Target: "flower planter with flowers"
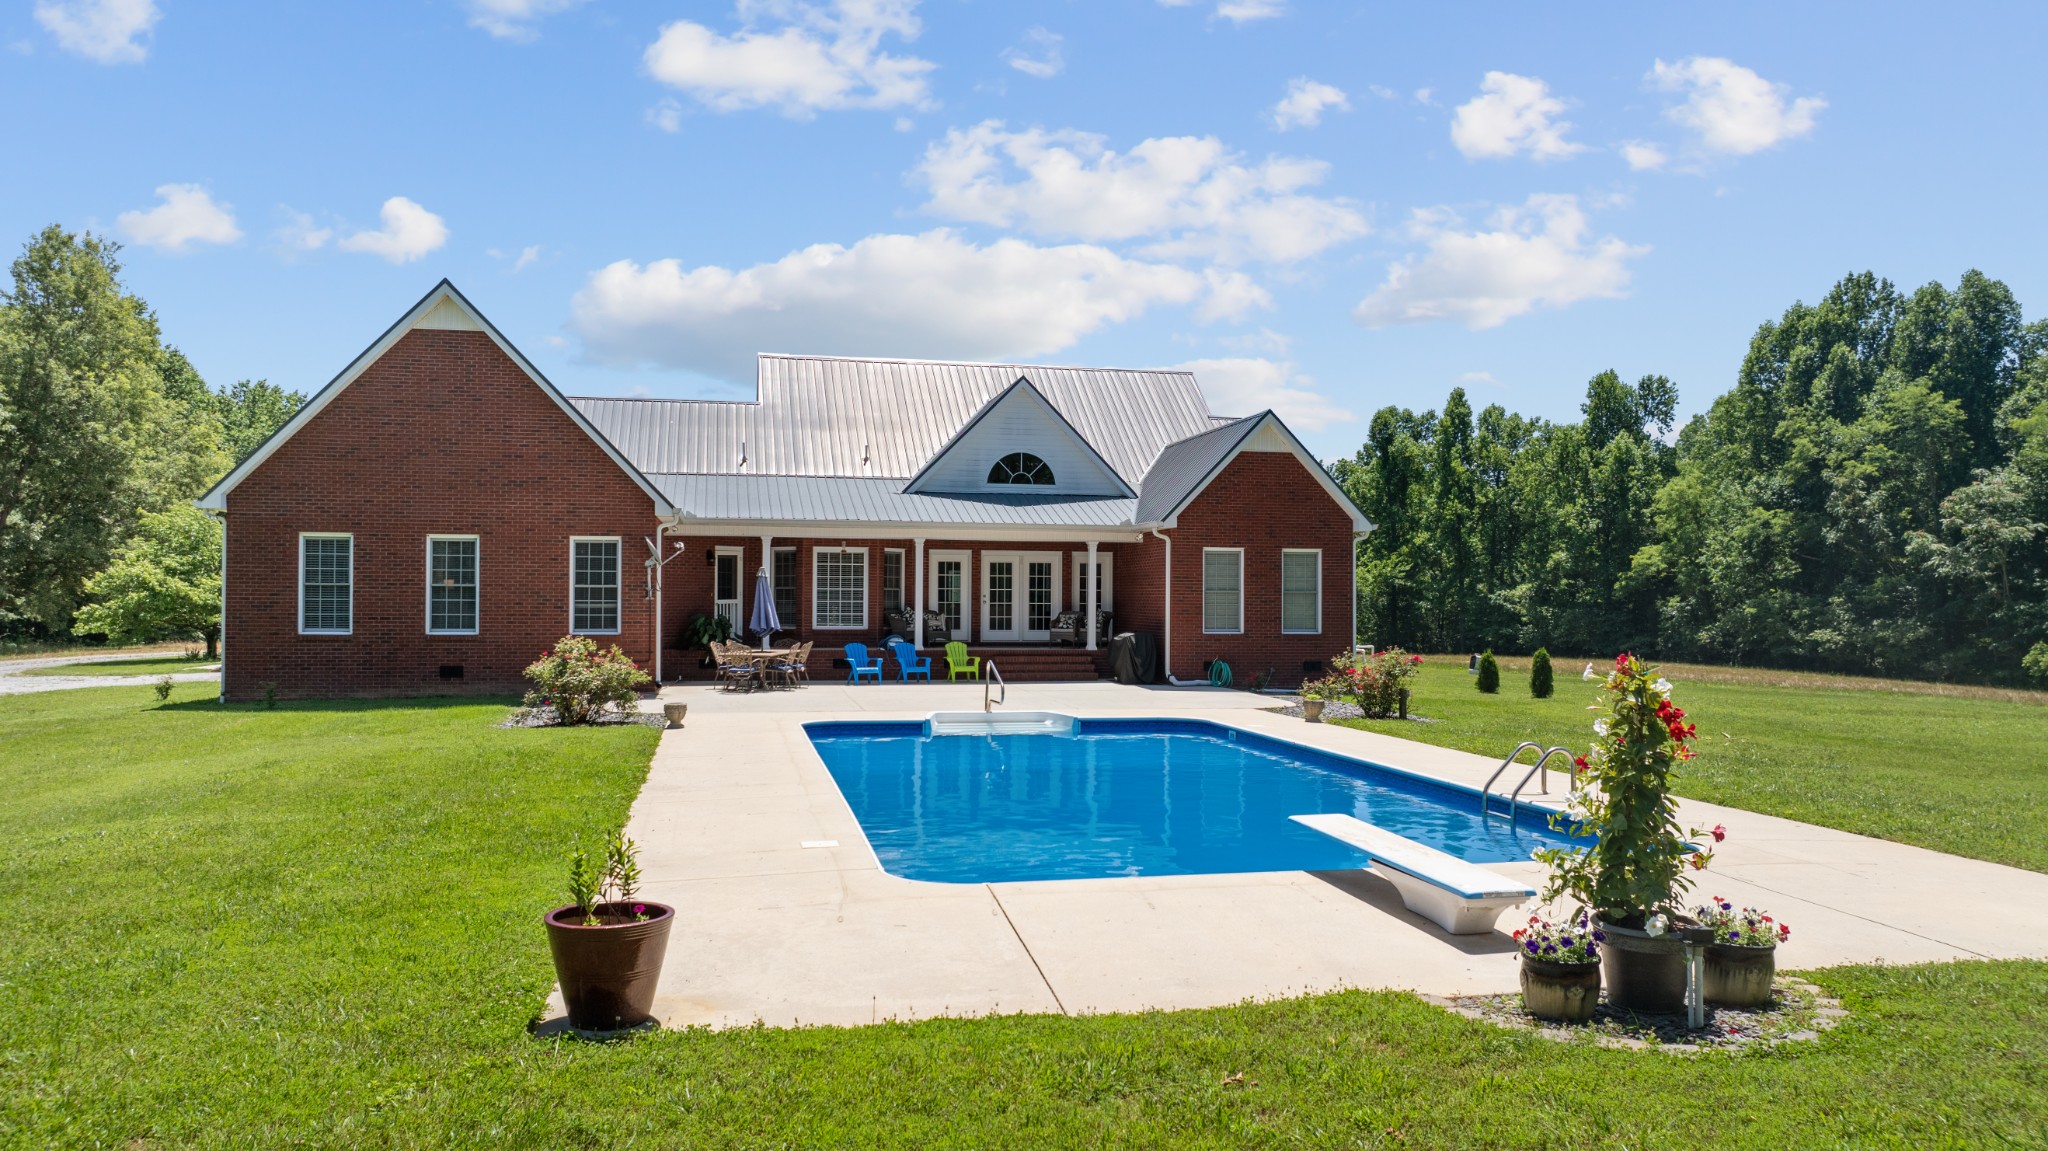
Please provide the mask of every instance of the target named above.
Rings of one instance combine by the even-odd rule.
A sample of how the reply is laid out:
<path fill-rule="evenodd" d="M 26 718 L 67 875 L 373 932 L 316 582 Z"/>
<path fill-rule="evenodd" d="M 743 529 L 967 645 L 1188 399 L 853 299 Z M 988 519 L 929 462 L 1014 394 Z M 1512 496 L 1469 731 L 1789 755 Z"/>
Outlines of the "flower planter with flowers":
<path fill-rule="evenodd" d="M 1736 909 L 1732 903 L 1717 896 L 1697 911 L 1697 919 L 1713 941 L 1705 947 L 1701 992 L 1706 1003 L 1733 1008 L 1756 1008 L 1771 1002 L 1775 978 L 1775 948 L 1790 937 L 1789 926 L 1754 908 Z"/>
<path fill-rule="evenodd" d="M 1385 718 L 1400 712 L 1407 681 L 1419 673 L 1422 658 L 1397 648 L 1389 648 L 1370 654 L 1345 652 L 1333 657 L 1331 674 L 1303 686 L 1304 700 L 1351 700 L 1363 715 L 1370 718 Z"/>
<path fill-rule="evenodd" d="M 1606 939 L 1604 932 L 1582 912 L 1576 920 L 1557 924 L 1533 914 L 1526 927 L 1515 931 L 1524 1009 L 1538 1018 L 1570 1022 L 1586 1022 L 1592 1018 L 1600 1000 L 1601 978 L 1600 944 Z"/>
<path fill-rule="evenodd" d="M 570 1026 L 580 1031 L 615 1032 L 648 1024 L 674 914 L 671 906 L 635 899 L 639 878 L 636 846 L 622 835 L 609 844 L 603 863 L 595 863 L 581 850 L 571 858 L 569 884 L 572 903 L 549 912 L 544 920 Z"/>
<path fill-rule="evenodd" d="M 1534 855 L 1553 869 L 1544 899 L 1570 895 L 1605 935 L 1601 956 L 1607 999 L 1612 1006 L 1644 1013 L 1672 1013 L 1685 1009 L 1685 945 L 1707 942 L 1704 931 L 1678 912 L 1678 899 L 1691 882 L 1687 873 L 1705 868 L 1712 858 L 1701 830 L 1681 833 L 1669 782 L 1674 766 L 1691 758 L 1695 728 L 1670 700 L 1671 685 L 1631 654 L 1623 654 L 1604 682 L 1606 715 L 1594 723 L 1595 739 L 1587 754 L 1573 760 L 1579 783 L 1565 812 L 1552 818 L 1552 827 L 1578 837 L 1597 836 L 1592 847 L 1543 848 Z"/>

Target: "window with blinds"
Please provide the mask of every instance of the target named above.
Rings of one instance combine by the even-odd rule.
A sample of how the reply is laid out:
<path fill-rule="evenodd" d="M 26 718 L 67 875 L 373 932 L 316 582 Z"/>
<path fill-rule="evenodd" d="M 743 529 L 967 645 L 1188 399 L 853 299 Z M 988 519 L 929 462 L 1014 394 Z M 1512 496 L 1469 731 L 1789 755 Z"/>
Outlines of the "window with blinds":
<path fill-rule="evenodd" d="M 777 616 L 787 629 L 794 629 L 799 621 L 798 552 L 795 547 L 780 547 L 773 550 L 772 588 Z"/>
<path fill-rule="evenodd" d="M 1321 553 L 1317 550 L 1284 550 L 1282 554 L 1281 631 L 1288 633 L 1315 633 L 1321 631 L 1320 598 Z"/>
<path fill-rule="evenodd" d="M 866 627 L 866 551 L 862 549 L 821 549 L 814 550 L 814 626 L 819 628 L 858 629 Z"/>
<path fill-rule="evenodd" d="M 1203 631 L 1211 633 L 1233 633 L 1242 631 L 1243 612 L 1242 549 L 1210 549 L 1203 550 L 1202 561 L 1203 595 Z"/>
<path fill-rule="evenodd" d="M 310 634 L 349 634 L 352 629 L 352 535 L 301 535 L 300 632 Z"/>

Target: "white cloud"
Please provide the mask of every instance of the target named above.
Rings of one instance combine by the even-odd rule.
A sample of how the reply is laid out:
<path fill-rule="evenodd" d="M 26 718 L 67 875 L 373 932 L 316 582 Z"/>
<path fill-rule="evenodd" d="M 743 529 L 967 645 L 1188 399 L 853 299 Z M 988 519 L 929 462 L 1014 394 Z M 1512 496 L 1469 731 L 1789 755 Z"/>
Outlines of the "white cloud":
<path fill-rule="evenodd" d="M 1621 148 L 1622 155 L 1630 168 L 1637 171 L 1654 170 L 1661 168 L 1668 162 L 1668 157 L 1662 148 L 1653 143 L 1638 141 L 1624 142 Z"/>
<path fill-rule="evenodd" d="M 1553 119 L 1566 109 L 1565 102 L 1549 94 L 1548 86 L 1541 79 L 1490 70 L 1482 80 L 1482 93 L 1456 109 L 1451 132 L 1453 142 L 1467 158 L 1500 158 L 1524 153 L 1537 160 L 1561 159 L 1583 150 L 1582 145 L 1564 139 L 1571 123 Z"/>
<path fill-rule="evenodd" d="M 664 132 L 675 133 L 681 129 L 682 105 L 672 97 L 664 97 L 654 105 L 649 107 L 644 114 L 646 122 Z"/>
<path fill-rule="evenodd" d="M 1064 38 L 1041 27 L 1034 27 L 1025 32 L 1023 44 L 1011 46 L 1002 53 L 1002 57 L 1015 69 L 1033 77 L 1045 79 L 1058 75 L 1063 69 L 1064 61 L 1060 46 Z"/>
<path fill-rule="evenodd" d="M 275 233 L 276 240 L 288 258 L 299 253 L 314 251 L 323 247 L 333 238 L 334 232 L 333 228 L 318 225 L 311 214 L 284 209 L 289 222 Z"/>
<path fill-rule="evenodd" d="M 1243 261 L 1286 262 L 1304 259 L 1370 231 L 1366 219 L 1349 201 L 1303 194 L 1324 179 L 1328 165 L 1310 159 L 1274 158 L 1248 166 L 1211 136 L 1146 139 L 1126 153 L 1111 152 L 1100 135 L 1071 131 L 1008 131 L 1000 121 L 987 121 L 970 129 L 954 129 L 930 145 L 916 172 L 931 190 L 924 211 L 947 218 L 1021 230 L 1035 235 L 1100 242 L 1148 239 L 1142 254 L 1159 258 L 1203 257 L 1230 263 Z"/>
<path fill-rule="evenodd" d="M 536 34 L 534 26 L 541 18 L 579 6 L 585 0 L 467 0 L 471 26 L 480 28 L 496 37 L 521 41 L 533 39 Z"/>
<path fill-rule="evenodd" d="M 1657 89 L 1686 93 L 1685 102 L 1667 110 L 1669 118 L 1697 132 L 1704 147 L 1715 152 L 1746 156 L 1811 132 L 1826 101 L 1818 97 L 1800 97 L 1787 102 L 1788 86 L 1767 81 L 1755 72 L 1721 57 L 1693 57 L 1671 64 L 1658 59 L 1646 79 Z"/>
<path fill-rule="evenodd" d="M 539 245 L 530 245 L 523 248 L 514 263 L 512 273 L 516 274 L 534 263 L 541 255 L 543 248 Z"/>
<path fill-rule="evenodd" d="M 682 19 L 666 25 L 643 57 L 653 78 L 686 92 L 708 107 L 725 112 L 772 106 L 793 117 L 806 118 L 822 109 L 924 107 L 931 103 L 925 75 L 936 66 L 922 58 L 888 55 L 878 48 L 885 34 L 912 41 L 920 31 L 913 0 L 835 0 L 823 5 L 793 3 L 788 0 L 741 0 L 737 12 L 749 26 L 729 37 Z M 763 16 L 782 22 L 773 28 L 752 26 Z"/>
<path fill-rule="evenodd" d="M 1282 0 L 1219 0 L 1216 9 L 1216 16 L 1239 23 L 1278 17 L 1284 13 L 1285 6 Z"/>
<path fill-rule="evenodd" d="M 419 259 L 444 245 L 448 236 L 448 230 L 442 218 L 406 197 L 396 196 L 385 201 L 380 210 L 381 228 L 376 230 L 362 230 L 340 240 L 337 246 L 344 251 L 365 252 L 379 256 L 394 264 L 402 264 Z"/>
<path fill-rule="evenodd" d="M 63 49 L 104 64 L 137 63 L 144 61 L 149 49 L 137 39 L 147 37 L 162 15 L 154 0 L 38 0 L 33 11 L 37 22 L 50 32 Z"/>
<path fill-rule="evenodd" d="M 1175 369 L 1193 372 L 1212 410 L 1219 414 L 1241 417 L 1271 409 L 1293 429 L 1314 431 L 1335 423 L 1354 420 L 1356 415 L 1314 390 L 1314 379 L 1294 372 L 1291 362 L 1246 357 L 1199 359 L 1173 365 Z"/>
<path fill-rule="evenodd" d="M 1345 93 L 1336 87 L 1299 76 L 1289 83 L 1287 94 L 1273 107 L 1273 123 L 1278 130 L 1285 131 L 1295 127 L 1313 127 L 1319 124 L 1323 110 L 1331 108 L 1349 111 L 1351 106 Z M 1376 94 L 1385 90 L 1375 88 Z"/>
<path fill-rule="evenodd" d="M 1483 385 L 1490 387 L 1498 388 L 1503 386 L 1499 380 L 1489 371 L 1480 370 L 1463 373 L 1458 378 L 1460 383 Z"/>
<path fill-rule="evenodd" d="M 164 202 L 150 209 L 122 212 L 115 222 L 121 233 L 135 243 L 169 252 L 182 252 L 194 244 L 229 244 L 240 240 L 243 234 L 237 225 L 230 205 L 218 203 L 198 184 L 165 184 L 157 187 L 154 192 Z"/>
<path fill-rule="evenodd" d="M 1370 327 L 1454 319 L 1475 330 L 1493 327 L 1540 307 L 1557 308 L 1585 299 L 1623 296 L 1631 280 L 1628 262 L 1650 250 L 1610 236 L 1593 240 L 1587 220 L 1574 195 L 1532 195 L 1523 206 L 1500 209 L 1492 221 L 1492 230 L 1464 231 L 1454 215 L 1443 209 L 1415 212 L 1411 232 L 1428 244 L 1423 254 L 1390 266 L 1385 282 L 1356 307 L 1355 318 Z"/>
<path fill-rule="evenodd" d="M 1183 267 L 1133 260 L 1096 245 L 1037 246 L 1014 238 L 977 246 L 945 228 L 915 235 L 875 234 L 850 245 L 818 244 L 740 271 L 716 266 L 685 267 L 680 260 L 618 261 L 595 272 L 572 302 L 572 324 L 593 360 L 678 367 L 744 383 L 753 379 L 753 355 L 764 348 L 976 360 L 1028 358 L 1056 352 L 1104 326 L 1131 320 L 1155 306 L 1205 305 L 1220 286 Z"/>

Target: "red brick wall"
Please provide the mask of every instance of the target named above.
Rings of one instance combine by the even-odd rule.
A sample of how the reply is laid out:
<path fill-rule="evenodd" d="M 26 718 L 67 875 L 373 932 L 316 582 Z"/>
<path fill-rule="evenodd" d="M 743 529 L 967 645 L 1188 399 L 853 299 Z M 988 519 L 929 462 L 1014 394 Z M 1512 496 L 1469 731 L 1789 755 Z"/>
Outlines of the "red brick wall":
<path fill-rule="evenodd" d="M 1327 661 L 1351 644 L 1353 545 L 1350 510 L 1324 491 L 1300 460 L 1290 453 L 1246 452 L 1239 455 L 1178 517 L 1178 526 L 1166 533 L 1172 537 L 1173 623 L 1170 672 L 1184 679 L 1201 678 L 1207 660 L 1221 659 L 1228 663 L 1239 686 L 1271 667 L 1276 686 L 1294 686 L 1303 679 L 1303 661 Z M 1241 634 L 1205 634 L 1202 627 L 1202 553 L 1206 547 L 1243 547 L 1243 630 Z M 1317 635 L 1281 633 L 1281 551 L 1296 548 L 1322 549 L 1322 629 Z"/>
<path fill-rule="evenodd" d="M 406 335 L 228 495 L 226 689 L 229 699 L 255 699 L 272 683 L 281 698 L 521 691 L 521 669 L 569 628 L 569 538 L 582 535 L 621 537 L 621 633 L 598 640 L 618 644 L 644 666 L 651 664 L 653 603 L 646 598 L 642 564 L 658 519 L 651 498 L 481 332 L 416 330 Z M 299 532 L 354 532 L 354 620 L 349 636 L 301 636 L 297 632 Z M 479 535 L 479 635 L 426 635 L 425 539 L 430 533 Z M 462 665 L 460 681 L 439 678 L 441 665 Z"/>

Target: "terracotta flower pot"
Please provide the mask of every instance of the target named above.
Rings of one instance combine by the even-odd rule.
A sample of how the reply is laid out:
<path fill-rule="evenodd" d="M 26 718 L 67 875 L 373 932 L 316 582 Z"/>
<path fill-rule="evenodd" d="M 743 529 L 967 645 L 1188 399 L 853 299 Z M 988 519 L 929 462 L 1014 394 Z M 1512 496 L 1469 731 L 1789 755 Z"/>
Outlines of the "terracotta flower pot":
<path fill-rule="evenodd" d="M 687 702 L 665 702 L 662 706 L 668 727 L 679 727 L 683 726 L 688 706 Z"/>
<path fill-rule="evenodd" d="M 571 1027 L 588 1031 L 614 1031 L 635 1027 L 648 1022 L 674 914 L 668 905 L 636 900 L 630 904 L 603 904 L 595 908 L 602 922 L 584 926 L 580 909 L 573 905 L 555 909 L 544 917 L 554 963 Z M 634 908 L 644 908 L 645 920 L 634 920 Z"/>
<path fill-rule="evenodd" d="M 1601 982 L 1601 966 L 1599 962 L 1565 964 L 1555 963 L 1520 955 L 1520 980 L 1525 1010 L 1539 1018 L 1571 1022 L 1584 1022 L 1591 1019 L 1599 1003 Z"/>
<path fill-rule="evenodd" d="M 1302 703 L 1304 718 L 1308 722 L 1314 723 L 1320 722 L 1326 701 L 1318 698 L 1305 698 Z"/>
<path fill-rule="evenodd" d="M 1597 925 L 1606 934 L 1601 953 L 1607 1001 L 1613 1007 L 1645 1014 L 1679 1014 L 1686 1010 L 1687 975 L 1684 952 L 1687 927 L 1680 925 L 1656 937 L 1641 929 L 1601 922 Z"/>
<path fill-rule="evenodd" d="M 1775 947 L 1716 943 L 1705 948 L 1702 976 L 1702 993 L 1706 1003 L 1733 1008 L 1751 1008 L 1766 1005 L 1772 998 L 1775 973 Z"/>

